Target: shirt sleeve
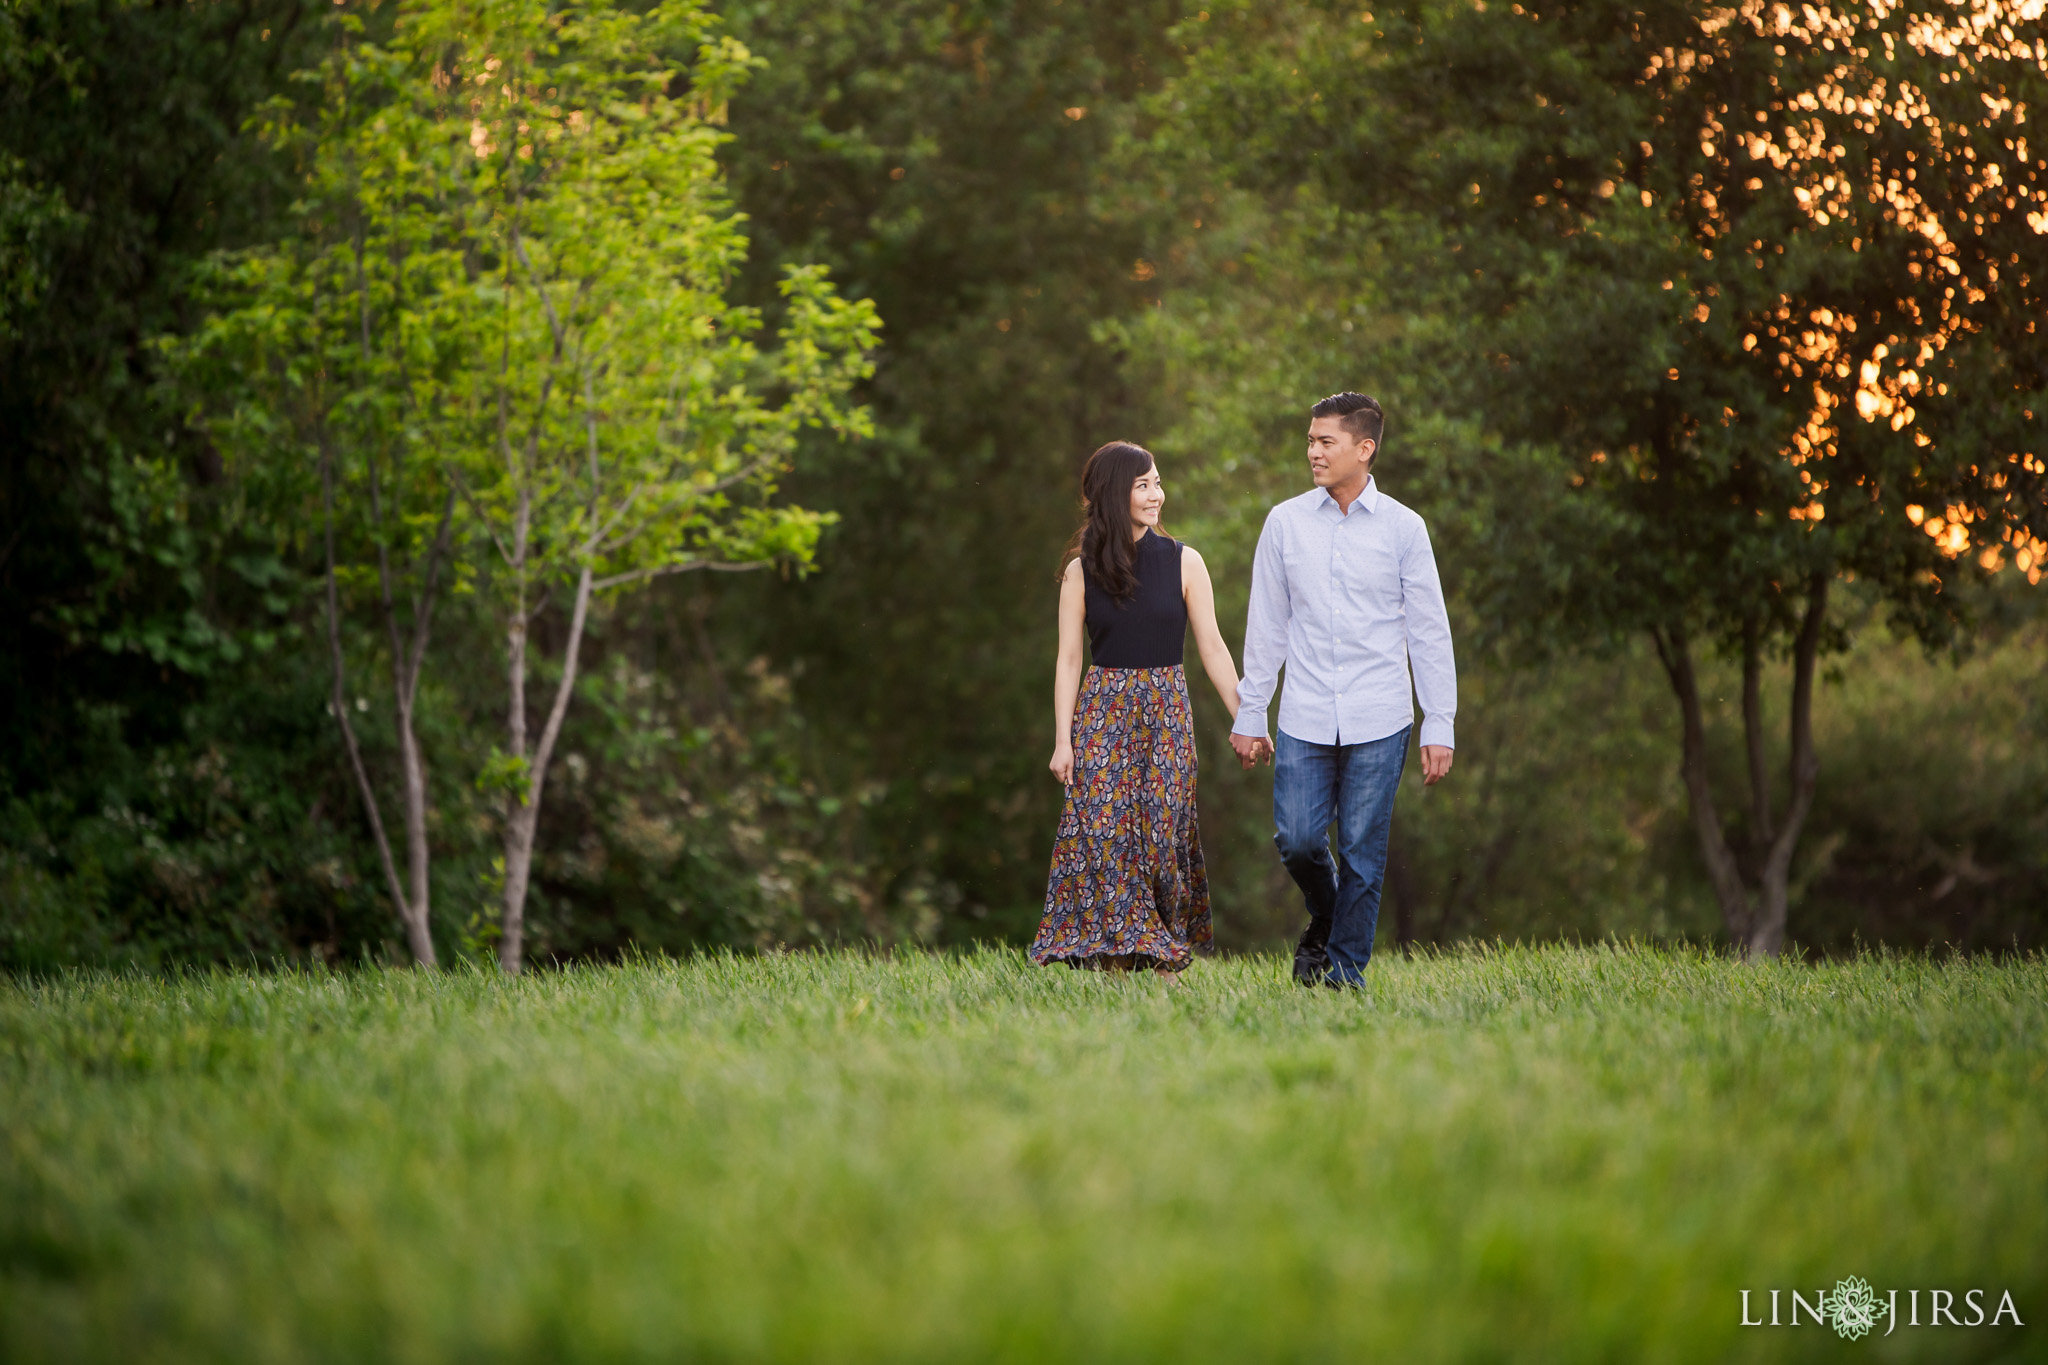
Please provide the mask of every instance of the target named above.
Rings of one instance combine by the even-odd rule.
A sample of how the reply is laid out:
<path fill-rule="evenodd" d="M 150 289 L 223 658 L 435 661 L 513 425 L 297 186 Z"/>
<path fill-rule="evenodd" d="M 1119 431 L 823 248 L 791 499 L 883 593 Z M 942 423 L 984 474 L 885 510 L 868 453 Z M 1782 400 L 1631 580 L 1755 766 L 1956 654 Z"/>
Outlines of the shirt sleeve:
<path fill-rule="evenodd" d="M 1239 684 L 1239 707 L 1232 733 L 1262 738 L 1269 738 L 1267 715 L 1286 656 L 1291 609 L 1280 530 L 1276 527 L 1281 512 L 1276 508 L 1266 519 L 1254 557 L 1248 619 L 1243 652 L 1244 675 Z"/>
<path fill-rule="evenodd" d="M 1443 593 L 1426 526 L 1419 522 L 1402 559 L 1401 572 L 1406 640 L 1415 693 L 1424 715 L 1419 744 L 1454 747 L 1457 686 L 1452 640 Z"/>

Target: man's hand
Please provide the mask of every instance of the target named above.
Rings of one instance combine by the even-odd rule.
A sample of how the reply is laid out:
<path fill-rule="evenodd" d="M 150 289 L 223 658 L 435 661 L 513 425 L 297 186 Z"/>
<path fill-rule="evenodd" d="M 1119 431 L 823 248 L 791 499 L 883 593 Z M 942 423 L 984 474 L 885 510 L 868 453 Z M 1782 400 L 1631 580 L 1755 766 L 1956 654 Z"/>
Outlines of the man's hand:
<path fill-rule="evenodd" d="M 1423 779 L 1426 786 L 1432 786 L 1447 776 L 1452 767 L 1454 750 L 1450 747 L 1439 745 L 1423 745 L 1420 750 L 1422 765 Z"/>
<path fill-rule="evenodd" d="M 1249 770 L 1261 763 L 1270 761 L 1273 754 L 1273 745 L 1265 736 L 1254 736 L 1232 733 L 1230 737 L 1231 746 L 1239 759 L 1242 769 Z"/>

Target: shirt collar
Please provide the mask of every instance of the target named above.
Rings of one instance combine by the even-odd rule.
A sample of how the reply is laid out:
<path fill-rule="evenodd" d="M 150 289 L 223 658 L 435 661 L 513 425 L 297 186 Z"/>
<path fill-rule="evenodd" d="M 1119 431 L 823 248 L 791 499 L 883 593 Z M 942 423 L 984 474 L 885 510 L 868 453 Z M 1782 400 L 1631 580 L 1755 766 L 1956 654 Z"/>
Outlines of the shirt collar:
<path fill-rule="evenodd" d="M 1367 484 L 1354 505 L 1363 507 L 1367 513 L 1376 513 L 1380 496 L 1375 477 L 1369 476 Z M 1326 488 L 1317 488 L 1322 500 L 1317 505 L 1319 509 L 1322 505 L 1336 506 L 1336 501 Z"/>

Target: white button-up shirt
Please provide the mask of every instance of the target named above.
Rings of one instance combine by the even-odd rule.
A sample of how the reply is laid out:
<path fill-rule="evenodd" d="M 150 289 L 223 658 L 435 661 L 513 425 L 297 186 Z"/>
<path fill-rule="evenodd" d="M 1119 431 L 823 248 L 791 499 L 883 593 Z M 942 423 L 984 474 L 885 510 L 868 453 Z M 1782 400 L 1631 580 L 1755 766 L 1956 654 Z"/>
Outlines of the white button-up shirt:
<path fill-rule="evenodd" d="M 1266 520 L 1255 555 L 1235 733 L 1266 737 L 1268 710 L 1283 664 L 1287 673 L 1278 729 L 1297 739 L 1322 744 L 1370 742 L 1393 735 L 1414 722 L 1414 700 L 1424 711 L 1419 743 L 1454 747 L 1456 671 L 1444 598 L 1426 527 L 1420 515 L 1380 492 L 1371 479 L 1347 513 L 1320 487 L 1273 507 Z"/>

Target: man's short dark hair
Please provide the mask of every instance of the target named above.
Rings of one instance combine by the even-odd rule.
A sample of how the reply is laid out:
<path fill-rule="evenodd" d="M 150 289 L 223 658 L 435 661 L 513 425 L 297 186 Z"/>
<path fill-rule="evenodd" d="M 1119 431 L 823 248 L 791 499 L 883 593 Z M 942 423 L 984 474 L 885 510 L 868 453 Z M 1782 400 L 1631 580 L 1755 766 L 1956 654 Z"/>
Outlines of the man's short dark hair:
<path fill-rule="evenodd" d="M 1384 427 L 1384 416 L 1380 404 L 1373 398 L 1352 391 L 1344 391 L 1327 397 L 1314 404 L 1311 410 L 1311 418 L 1338 417 L 1343 418 L 1343 427 L 1354 439 L 1375 441 L 1376 446 L 1381 440 Z"/>

